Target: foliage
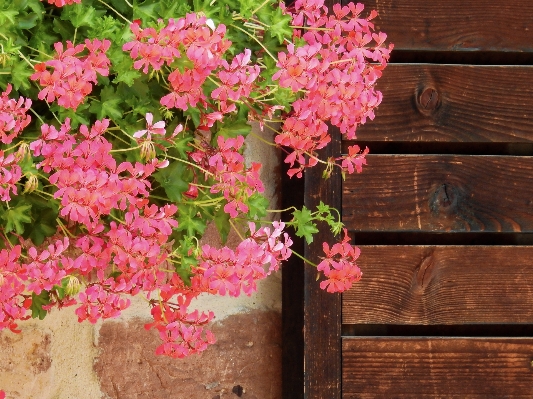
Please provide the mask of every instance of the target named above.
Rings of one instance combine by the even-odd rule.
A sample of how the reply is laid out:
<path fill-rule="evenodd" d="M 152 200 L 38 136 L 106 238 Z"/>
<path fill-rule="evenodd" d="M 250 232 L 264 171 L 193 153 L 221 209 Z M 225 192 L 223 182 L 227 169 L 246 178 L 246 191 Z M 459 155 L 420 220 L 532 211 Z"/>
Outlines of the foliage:
<path fill-rule="evenodd" d="M 325 163 L 325 178 L 337 167 L 343 173 L 360 172 L 367 152 L 351 145 L 348 155 L 321 161 L 316 153 L 330 141 L 327 123 L 337 126 L 348 139 L 354 139 L 357 126 L 373 118 L 382 94 L 373 88 L 388 60 L 392 45 L 384 46 L 386 34 L 373 32 L 374 12 L 363 18 L 363 5 L 334 6 L 331 14 L 320 0 L 299 0 L 289 7 L 275 0 L 141 0 L 131 3 L 126 0 L 16 0 L 0 5 L 0 137 L 0 217 L 3 221 L 0 248 L 0 328 L 17 329 L 16 321 L 31 317 L 43 318 L 52 307 L 75 306 L 79 321 L 115 317 L 130 305 L 129 296 L 143 295 L 148 301 L 154 321 L 146 328 L 157 328 L 163 341 L 156 353 L 181 358 L 204 350 L 215 338 L 204 328 L 214 314 L 188 310 L 193 299 L 201 293 L 235 296 L 254 293 L 257 281 L 276 271 L 291 254 L 288 227 L 310 244 L 321 223 L 327 224 L 336 235 L 344 228 L 336 211 L 322 202 L 317 210 L 292 209 L 293 220 L 288 223 L 265 221 L 268 211 L 258 163 L 246 164 L 242 152 L 245 136 L 250 133 L 250 121 L 283 123 L 272 144 L 284 150 L 290 176 L 301 177 L 306 168 Z M 324 243 L 325 257 L 317 267 L 327 278 L 320 286 L 331 292 L 344 291 L 362 276 L 355 262 L 360 252 L 345 239 L 331 247 Z M 233 227 L 243 240 L 235 249 L 200 246 L 199 242 L 209 222 L 214 222 L 224 242 Z"/>

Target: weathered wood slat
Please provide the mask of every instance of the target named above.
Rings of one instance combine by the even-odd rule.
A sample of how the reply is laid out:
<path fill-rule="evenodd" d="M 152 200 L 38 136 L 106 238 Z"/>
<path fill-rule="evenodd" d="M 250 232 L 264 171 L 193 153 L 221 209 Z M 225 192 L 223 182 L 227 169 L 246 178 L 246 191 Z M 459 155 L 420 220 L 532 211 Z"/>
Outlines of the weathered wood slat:
<path fill-rule="evenodd" d="M 457 232 L 471 231 L 482 232 L 533 232 L 533 157 L 495 156 L 474 156 L 378 155 L 368 156 L 368 165 L 362 173 L 348 176 L 343 187 L 342 219 L 349 229 L 356 231 L 386 231 Z"/>
<path fill-rule="evenodd" d="M 365 338 L 343 338 L 343 399 L 398 398 L 437 398 L 474 399 L 533 398 L 533 370 L 531 361 L 533 353 L 533 338 L 502 338 L 464 339 L 456 338 L 446 339 L 436 338 L 422 339 L 400 338 Z"/>
<path fill-rule="evenodd" d="M 533 81 L 533 67 L 505 66 L 426 65 L 420 64 L 392 64 L 387 67 L 377 86 L 383 93 L 383 101 L 376 113 L 376 119 L 358 128 L 357 132 L 358 140 L 365 141 L 406 141 L 495 142 L 507 143 L 512 142 L 533 142 L 533 86 L 523 83 Z"/>
<path fill-rule="evenodd" d="M 419 0 L 361 0 L 367 10 L 376 9 L 380 15 L 374 22 L 377 28 L 387 33 L 390 41 L 394 43 L 397 50 L 461 51 L 533 51 L 533 3 L 528 0 L 516 0 L 503 3 L 492 0 L 465 1 L 461 0 L 435 1 Z"/>
<path fill-rule="evenodd" d="M 344 324 L 401 324 L 422 325 L 491 323 L 498 324 L 533 323 L 533 279 L 533 247 L 511 246 L 361 246 L 362 252 L 358 262 L 363 272 L 363 279 L 343 294 L 342 318 Z"/>
<path fill-rule="evenodd" d="M 316 279 L 316 267 L 305 264 L 303 278 L 303 299 L 304 308 L 303 323 L 303 340 L 296 345 L 303 345 L 303 385 L 300 391 L 294 393 L 284 392 L 284 398 L 291 398 L 313 399 L 318 398 L 341 399 L 341 295 L 333 295 L 320 288 L 319 283 Z M 315 209 L 322 201 L 338 209 L 341 205 L 342 180 L 339 172 L 335 171 L 327 181 L 322 180 L 323 167 L 319 166 L 305 172 L 305 187 L 304 204 L 310 209 Z M 338 130 L 332 129 L 332 142 L 324 149 L 320 150 L 320 158 L 327 159 L 341 155 L 341 145 L 340 134 Z M 323 253 L 321 246 L 317 245 L 304 245 L 305 258 L 318 262 Z M 313 238 L 317 242 L 334 242 L 335 238 L 329 229 L 323 229 Z"/>

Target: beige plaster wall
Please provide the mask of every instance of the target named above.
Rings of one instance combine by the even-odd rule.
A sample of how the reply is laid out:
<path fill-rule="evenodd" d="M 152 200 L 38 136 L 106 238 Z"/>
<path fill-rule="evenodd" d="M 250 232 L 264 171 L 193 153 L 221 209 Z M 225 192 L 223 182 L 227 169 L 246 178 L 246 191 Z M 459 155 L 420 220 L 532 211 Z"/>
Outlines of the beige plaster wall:
<path fill-rule="evenodd" d="M 150 319 L 149 308 L 140 300 L 135 300 L 132 305 L 119 319 L 94 324 L 78 323 L 72 309 L 55 310 L 43 321 L 29 320 L 21 323 L 22 334 L 0 331 L 0 386 L 10 399 L 98 399 L 102 398 L 125 399 L 208 399 L 235 398 L 278 399 L 281 394 L 281 331 L 280 327 L 281 295 L 281 282 L 279 273 L 259 283 L 257 292 L 250 297 L 231 298 L 205 295 L 196 301 L 198 309 L 215 311 L 216 318 L 211 330 L 217 335 L 217 342 L 202 354 L 183 360 L 174 360 L 153 355 L 159 339 L 154 331 L 146 331 L 142 326 Z M 251 135 L 247 139 L 246 158 L 263 163 L 262 178 L 272 207 L 276 207 L 277 200 L 279 156 L 275 148 L 267 145 Z M 215 231 L 211 228 L 204 240 L 212 244 L 217 242 Z M 253 131 L 266 137 L 271 136 L 267 129 L 261 133 L 256 125 Z"/>

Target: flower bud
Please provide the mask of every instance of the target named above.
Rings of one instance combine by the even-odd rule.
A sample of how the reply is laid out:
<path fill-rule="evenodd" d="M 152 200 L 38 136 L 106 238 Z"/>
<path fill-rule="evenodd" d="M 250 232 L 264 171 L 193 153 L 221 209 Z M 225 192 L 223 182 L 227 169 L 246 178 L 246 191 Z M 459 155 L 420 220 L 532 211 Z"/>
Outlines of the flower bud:
<path fill-rule="evenodd" d="M 25 158 L 27 156 L 31 156 L 30 148 L 28 143 L 23 142 L 23 143 L 20 144 L 18 149 L 16 153 L 15 152 L 15 156 L 17 160 L 21 160 Z"/>
<path fill-rule="evenodd" d="M 67 276 L 68 281 L 66 286 L 64 290 L 65 290 L 65 294 L 68 296 L 72 296 L 75 295 L 80 292 L 81 286 L 79 279 L 74 276 Z"/>
<path fill-rule="evenodd" d="M 30 193 L 34 191 L 38 188 L 38 180 L 37 176 L 33 174 L 29 174 L 25 183 L 24 186 L 23 194 L 26 193 Z"/>
<path fill-rule="evenodd" d="M 140 152 L 141 158 L 147 161 L 151 161 L 151 160 L 156 158 L 156 152 L 154 144 L 151 140 L 146 140 L 141 143 L 140 148 Z"/>
<path fill-rule="evenodd" d="M 198 196 L 198 189 L 197 185 L 191 184 L 189 184 L 189 187 L 187 191 L 182 194 L 187 197 L 192 199 L 196 199 Z"/>

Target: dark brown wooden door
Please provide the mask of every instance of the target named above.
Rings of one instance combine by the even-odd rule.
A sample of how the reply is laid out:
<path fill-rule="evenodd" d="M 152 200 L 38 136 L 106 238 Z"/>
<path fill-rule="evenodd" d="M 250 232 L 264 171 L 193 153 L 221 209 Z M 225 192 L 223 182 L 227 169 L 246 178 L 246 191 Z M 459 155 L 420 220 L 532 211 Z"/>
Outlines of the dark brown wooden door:
<path fill-rule="evenodd" d="M 339 175 L 322 182 L 320 169 L 307 171 L 304 182 L 286 181 L 283 188 L 285 204 L 302 202 L 311 209 L 321 200 L 340 209 L 355 244 L 363 249 L 359 262 L 364 278 L 343 296 L 323 293 L 316 282 L 316 269 L 295 262 L 283 270 L 284 371 L 284 399 L 427 398 L 533 398 L 533 2 L 526 0 L 473 0 L 364 0 L 365 8 L 380 12 L 375 24 L 396 44 L 391 61 L 378 85 L 384 97 L 374 120 L 358 130 L 357 144 L 369 146 L 368 165 L 362 174 L 349 176 L 344 183 Z M 320 242 L 333 239 L 325 228 L 312 246 L 296 245 L 315 261 L 321 252 Z M 336 134 L 324 157 L 340 155 L 349 144 Z"/>

